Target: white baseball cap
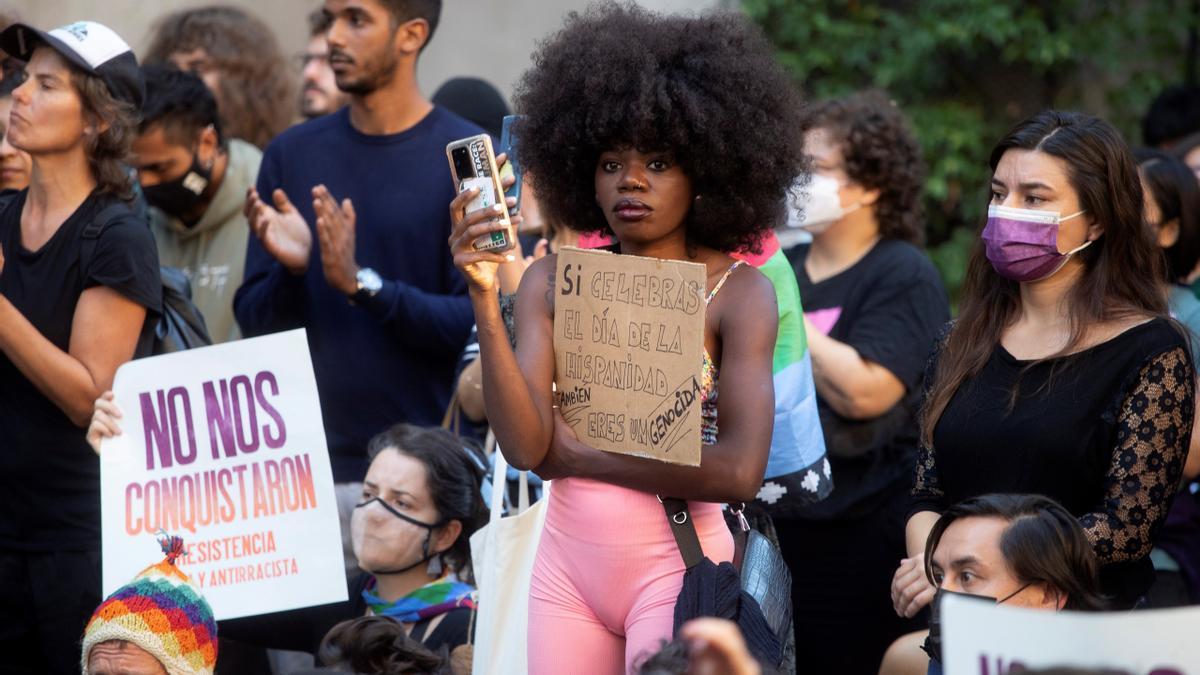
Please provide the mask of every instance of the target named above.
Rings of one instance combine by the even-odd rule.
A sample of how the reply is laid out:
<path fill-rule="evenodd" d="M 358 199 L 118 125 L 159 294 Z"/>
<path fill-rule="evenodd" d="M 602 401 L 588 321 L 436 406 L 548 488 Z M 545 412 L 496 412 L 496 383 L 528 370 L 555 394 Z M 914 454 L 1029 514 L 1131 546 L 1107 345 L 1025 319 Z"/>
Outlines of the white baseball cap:
<path fill-rule="evenodd" d="M 115 99 L 131 103 L 140 110 L 145 94 L 144 83 L 133 51 L 123 39 L 107 26 L 93 21 L 80 21 L 45 32 L 18 22 L 0 33 L 0 48 L 13 57 L 27 62 L 36 47 L 44 45 L 53 49 L 75 66 L 102 79 Z"/>

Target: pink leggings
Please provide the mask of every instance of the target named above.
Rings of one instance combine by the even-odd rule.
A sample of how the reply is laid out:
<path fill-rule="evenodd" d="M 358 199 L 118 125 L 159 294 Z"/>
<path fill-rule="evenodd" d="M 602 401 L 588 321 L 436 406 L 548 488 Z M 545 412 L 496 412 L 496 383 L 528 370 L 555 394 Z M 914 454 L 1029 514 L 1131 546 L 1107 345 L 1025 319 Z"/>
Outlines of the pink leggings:
<path fill-rule="evenodd" d="M 554 482 L 531 582 L 528 634 L 529 672 L 533 675 L 556 673 L 591 673 L 602 675 L 633 672 L 634 665 L 658 651 L 662 642 L 672 639 L 674 605 L 681 587 L 684 566 L 661 503 L 652 495 L 590 480 L 572 478 Z M 690 502 L 690 509 L 705 554 L 716 562 L 732 560 L 733 541 L 718 504 Z"/>

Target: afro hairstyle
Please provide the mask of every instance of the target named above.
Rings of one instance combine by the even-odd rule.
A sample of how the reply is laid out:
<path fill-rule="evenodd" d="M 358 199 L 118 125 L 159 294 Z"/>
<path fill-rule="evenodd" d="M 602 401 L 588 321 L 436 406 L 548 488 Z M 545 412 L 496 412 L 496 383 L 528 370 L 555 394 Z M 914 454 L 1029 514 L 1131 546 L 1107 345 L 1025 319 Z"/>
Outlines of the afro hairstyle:
<path fill-rule="evenodd" d="M 519 158 L 548 217 L 583 232 L 612 233 L 596 201 L 595 170 L 601 152 L 624 148 L 670 153 L 690 180 L 697 195 L 685 223 L 690 241 L 724 252 L 758 251 L 765 232 L 785 221 L 786 195 L 797 177 L 809 172 L 803 148 L 804 112 L 798 89 L 779 65 L 765 36 L 741 15 L 721 12 L 694 16 L 660 15 L 631 5 L 609 2 L 591 6 L 585 13 L 570 13 L 563 28 L 542 44 L 517 88 L 516 108 L 526 116 L 513 129 L 519 140 Z"/>

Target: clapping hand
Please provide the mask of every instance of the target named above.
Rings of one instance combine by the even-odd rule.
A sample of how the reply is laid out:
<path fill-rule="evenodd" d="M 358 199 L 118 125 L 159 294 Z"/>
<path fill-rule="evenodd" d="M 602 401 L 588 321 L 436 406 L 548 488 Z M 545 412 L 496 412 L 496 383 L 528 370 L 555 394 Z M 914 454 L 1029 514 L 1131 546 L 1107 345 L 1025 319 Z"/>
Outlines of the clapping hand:
<path fill-rule="evenodd" d="M 312 234 L 306 222 L 281 189 L 277 189 L 272 193 L 273 206 L 263 201 L 255 188 L 249 188 L 244 213 L 251 230 L 267 251 L 290 272 L 297 275 L 302 274 L 307 270 L 312 248 Z"/>
<path fill-rule="evenodd" d="M 328 285 L 348 296 L 357 292 L 357 274 L 360 269 L 356 261 L 356 215 L 351 199 L 343 199 L 340 206 L 324 185 L 319 185 L 312 190 L 314 211 L 317 216 L 316 227 L 324 272 Z"/>

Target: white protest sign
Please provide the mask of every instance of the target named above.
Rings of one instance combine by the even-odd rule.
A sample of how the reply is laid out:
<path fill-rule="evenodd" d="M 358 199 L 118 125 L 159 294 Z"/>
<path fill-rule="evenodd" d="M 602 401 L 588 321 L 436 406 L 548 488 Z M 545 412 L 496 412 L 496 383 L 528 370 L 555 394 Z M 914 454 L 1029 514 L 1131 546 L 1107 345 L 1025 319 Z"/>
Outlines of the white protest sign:
<path fill-rule="evenodd" d="M 331 470 L 313 370 L 304 330 L 299 330 L 128 362 L 118 370 L 113 389 L 122 413 L 122 434 L 104 442 L 101 451 L 103 585 L 105 596 L 163 557 L 154 535 L 160 529 L 183 538 L 189 554 L 177 563 L 199 586 L 219 620 L 342 601 L 347 597 L 340 531 Z"/>
<path fill-rule="evenodd" d="M 706 268 L 702 264 L 614 254 L 604 251 L 564 248 L 558 252 L 554 320 L 557 402 L 563 417 L 583 442 L 597 449 L 698 467 L 701 457 L 701 407 Z"/>
<path fill-rule="evenodd" d="M 1200 608 L 1104 613 L 1060 612 L 1009 607 L 950 596 L 942 599 L 941 611 L 944 675 L 1015 675 L 1025 670 L 1055 667 L 1110 669 L 1134 675 L 1200 675 L 1200 642 L 1194 638 L 1195 626 L 1200 626 Z"/>

